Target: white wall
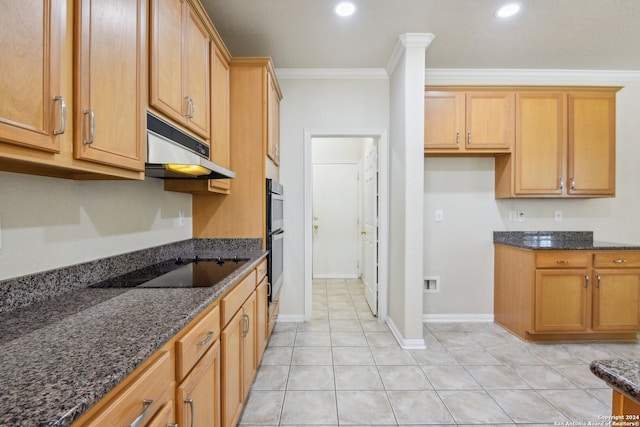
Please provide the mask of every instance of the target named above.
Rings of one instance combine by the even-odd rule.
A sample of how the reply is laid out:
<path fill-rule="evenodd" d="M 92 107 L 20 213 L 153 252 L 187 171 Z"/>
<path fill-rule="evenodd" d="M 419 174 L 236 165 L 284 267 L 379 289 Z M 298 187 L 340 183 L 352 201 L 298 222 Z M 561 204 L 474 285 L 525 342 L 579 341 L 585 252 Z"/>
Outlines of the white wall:
<path fill-rule="evenodd" d="M 164 192 L 161 180 L 150 178 L 144 181 L 78 181 L 0 172 L 0 225 L 2 246 L 0 250 L 0 280 L 66 266 L 136 250 L 191 238 L 192 234 L 191 196 L 187 194 Z M 178 210 L 185 211 L 185 226 L 178 227 Z"/>
<path fill-rule="evenodd" d="M 437 320 L 475 318 L 479 320 L 489 318 L 493 313 L 493 255 L 492 232 L 503 230 L 577 230 L 593 231 L 595 240 L 640 244 L 640 145 L 640 73 L 547 71 L 427 70 L 427 84 L 450 84 L 615 85 L 626 86 L 617 94 L 617 142 L 616 197 L 604 199 L 562 200 L 522 199 L 498 200 L 494 198 L 493 158 L 429 158 L 424 160 L 424 232 L 425 236 L 424 275 L 436 275 L 441 277 L 441 293 L 424 295 L 425 318 Z M 526 220 L 522 223 L 509 222 L 508 215 L 510 210 L 524 211 Z M 443 209 L 444 222 L 434 222 L 434 209 Z M 554 222 L 554 210 L 563 210 L 563 222 Z"/>
<path fill-rule="evenodd" d="M 304 288 L 305 272 L 304 257 L 305 253 L 304 238 L 304 131 L 310 129 L 335 130 L 339 136 L 340 131 L 359 129 L 388 129 L 388 79 L 377 77 L 357 79 L 342 77 L 331 79 L 308 79 L 303 76 L 288 76 L 278 71 L 278 77 L 282 92 L 280 137 L 281 141 L 281 160 L 280 179 L 285 189 L 285 203 L 284 220 L 287 232 L 284 249 L 286 265 L 280 303 L 281 318 L 301 318 L 304 314 L 305 301 Z"/>

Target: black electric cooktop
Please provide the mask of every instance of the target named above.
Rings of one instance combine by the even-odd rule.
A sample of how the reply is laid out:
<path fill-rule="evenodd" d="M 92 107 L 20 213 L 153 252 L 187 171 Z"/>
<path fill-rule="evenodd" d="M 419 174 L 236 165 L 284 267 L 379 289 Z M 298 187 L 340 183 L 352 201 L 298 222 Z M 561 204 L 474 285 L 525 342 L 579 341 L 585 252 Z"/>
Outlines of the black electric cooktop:
<path fill-rule="evenodd" d="M 197 258 L 180 258 L 169 260 L 121 275 L 89 286 L 93 288 L 183 288 L 212 287 L 248 261 L 248 258 Z"/>

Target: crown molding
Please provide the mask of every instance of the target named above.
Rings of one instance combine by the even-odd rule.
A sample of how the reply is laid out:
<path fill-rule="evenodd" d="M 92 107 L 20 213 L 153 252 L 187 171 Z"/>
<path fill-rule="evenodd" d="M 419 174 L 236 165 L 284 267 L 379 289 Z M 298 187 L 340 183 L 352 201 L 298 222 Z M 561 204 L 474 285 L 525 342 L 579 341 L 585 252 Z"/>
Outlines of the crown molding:
<path fill-rule="evenodd" d="M 409 48 L 418 48 L 426 50 L 436 36 L 430 33 L 407 33 L 399 36 L 393 52 L 385 68 L 387 74 L 390 75 L 398 64 L 404 52 Z"/>
<path fill-rule="evenodd" d="M 426 85 L 449 85 L 453 84 L 470 85 L 484 84 L 507 85 L 547 84 L 588 85 L 615 85 L 633 82 L 640 82 L 640 71 L 614 70 L 524 69 L 449 69 L 427 68 L 425 72 Z M 292 79 L 337 79 L 389 79 L 387 72 L 385 68 L 276 68 L 275 72 L 279 80 Z"/>
<path fill-rule="evenodd" d="M 462 84 L 485 84 L 508 85 L 549 84 L 588 85 L 616 85 L 640 81 L 640 71 L 612 70 L 581 70 L 559 69 L 434 69 L 426 68 L 425 73 L 425 80 L 427 85 Z"/>
<path fill-rule="evenodd" d="M 389 79 L 385 69 L 381 68 L 277 68 L 275 71 L 279 80 L 292 79 L 298 79 L 302 80 L 307 79 Z"/>

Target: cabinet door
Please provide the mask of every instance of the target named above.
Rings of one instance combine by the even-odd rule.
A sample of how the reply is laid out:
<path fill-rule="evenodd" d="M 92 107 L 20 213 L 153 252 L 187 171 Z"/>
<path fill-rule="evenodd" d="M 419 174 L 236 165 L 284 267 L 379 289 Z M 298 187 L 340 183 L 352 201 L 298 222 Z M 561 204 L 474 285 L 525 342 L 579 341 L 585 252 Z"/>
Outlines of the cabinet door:
<path fill-rule="evenodd" d="M 537 269 L 535 283 L 534 328 L 536 332 L 570 332 L 587 331 L 587 303 L 589 280 L 585 269 Z"/>
<path fill-rule="evenodd" d="M 464 93 L 443 91 L 426 91 L 424 102 L 424 145 L 425 149 L 434 148 L 458 150 L 462 146 L 461 141 L 464 141 L 465 135 L 465 97 Z"/>
<path fill-rule="evenodd" d="M 257 364 L 259 364 L 267 344 L 268 326 L 268 281 L 267 277 L 264 277 L 256 289 L 256 338 Z"/>
<path fill-rule="evenodd" d="M 568 195 L 603 195 L 613 196 L 615 192 L 615 94 L 603 93 L 569 93 L 568 98 Z"/>
<path fill-rule="evenodd" d="M 220 390 L 220 342 L 216 341 L 197 364 L 191 372 L 177 388 L 177 401 L 178 425 L 183 426 L 209 426 L 216 427 L 220 426 L 219 408 Z"/>
<path fill-rule="evenodd" d="M 184 75 L 186 79 L 183 85 L 185 89 L 184 96 L 188 98 L 187 113 L 189 128 L 207 140 L 210 140 L 210 86 L 209 61 L 210 39 L 207 31 L 202 22 L 189 5 L 185 12 L 184 48 L 185 56 L 183 57 L 185 70 Z"/>
<path fill-rule="evenodd" d="M 228 322 L 221 335 L 222 355 L 222 427 L 231 427 L 235 426 L 239 418 L 244 396 L 243 395 L 243 380 L 242 371 L 243 365 L 242 361 L 243 351 L 242 347 L 245 321 L 244 321 L 242 309 Z"/>
<path fill-rule="evenodd" d="M 640 330 L 640 268 L 619 268 L 617 269 L 608 269 L 594 270 L 595 284 L 593 295 L 593 329 L 601 331 L 612 330 Z"/>
<path fill-rule="evenodd" d="M 62 52 L 61 39 L 65 18 L 62 10 L 63 0 L 50 0 L 48 1 L 27 2 L 19 1 L 5 2 L 0 18 L 0 55 L 3 59 L 0 63 L 0 91 L 2 100 L 0 104 L 0 140 L 52 152 L 60 152 L 59 134 L 64 130 L 62 108 L 63 102 L 60 84 L 61 56 Z"/>
<path fill-rule="evenodd" d="M 229 77 L 230 69 L 227 61 L 217 47 L 211 42 L 212 49 L 211 60 L 211 79 L 212 83 L 211 92 L 211 112 L 212 118 L 211 141 L 211 159 L 216 163 L 230 169 L 230 84 Z M 228 194 L 231 186 L 231 180 L 227 179 L 209 180 L 210 190 Z"/>
<path fill-rule="evenodd" d="M 76 7 L 76 96 L 74 157 L 81 159 L 138 171 L 142 171 L 144 167 L 144 149 L 146 126 L 145 110 L 146 58 L 146 0 L 81 0 Z"/>
<path fill-rule="evenodd" d="M 514 138 L 515 102 L 515 96 L 513 92 L 471 92 L 466 94 L 465 110 L 466 134 L 464 138 L 466 149 L 503 149 L 507 152 L 513 145 Z"/>
<path fill-rule="evenodd" d="M 258 362 L 256 344 L 257 335 L 256 308 L 256 294 L 254 291 L 243 306 L 244 327 L 243 338 L 242 356 L 243 372 L 243 399 L 249 392 L 256 373 Z"/>
<path fill-rule="evenodd" d="M 280 136 L 279 132 L 280 128 L 280 98 L 273 79 L 270 73 L 267 73 L 268 90 L 267 93 L 268 100 L 267 123 L 268 128 L 267 141 L 268 156 L 273 160 L 276 165 L 279 165 L 280 157 Z"/>
<path fill-rule="evenodd" d="M 533 93 L 524 92 L 516 94 L 516 130 L 515 157 L 515 195 L 562 195 L 565 184 L 565 173 L 564 168 L 565 162 L 566 130 L 565 95 L 561 93 Z"/>
<path fill-rule="evenodd" d="M 185 119 L 184 115 L 186 111 L 186 102 L 183 98 L 182 77 L 183 64 L 182 47 L 182 15 L 185 0 L 151 0 L 150 5 L 150 87 L 150 105 L 179 123 L 183 123 Z"/>

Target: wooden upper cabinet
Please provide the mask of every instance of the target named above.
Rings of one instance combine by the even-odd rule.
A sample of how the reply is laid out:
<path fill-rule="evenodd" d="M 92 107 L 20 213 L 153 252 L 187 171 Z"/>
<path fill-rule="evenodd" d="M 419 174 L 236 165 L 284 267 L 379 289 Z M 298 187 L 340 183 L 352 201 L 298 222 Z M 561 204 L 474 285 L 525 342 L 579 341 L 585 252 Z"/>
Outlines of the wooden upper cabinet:
<path fill-rule="evenodd" d="M 146 126 L 145 116 L 146 74 L 146 31 L 147 13 L 145 0 L 82 0 L 76 4 L 76 55 L 74 156 L 79 159 L 140 171 L 144 168 L 144 150 Z"/>
<path fill-rule="evenodd" d="M 615 196 L 615 93 L 569 93 L 567 101 L 568 107 L 568 159 L 567 172 L 568 184 L 567 193 L 575 196 L 586 195 Z"/>
<path fill-rule="evenodd" d="M 541 91 L 527 90 L 518 92 L 516 98 L 516 137 L 514 154 L 496 157 L 496 198 L 519 197 L 615 197 L 615 93 L 619 87 L 581 89 L 577 88 L 560 88 L 555 90 Z"/>
<path fill-rule="evenodd" d="M 3 59 L 0 64 L 0 140 L 51 152 L 60 152 L 60 136 L 65 130 L 64 106 L 70 102 L 70 96 L 61 92 L 61 60 L 62 50 L 61 41 L 65 18 L 63 11 L 64 0 L 50 0 L 46 1 L 27 2 L 19 1 L 11 2 L 9 7 L 3 7 L 0 23 L 0 54 Z"/>
<path fill-rule="evenodd" d="M 426 153 L 460 153 L 473 152 L 489 154 L 509 152 L 513 144 L 514 136 L 514 92 L 484 91 L 459 92 L 453 91 L 436 91 L 426 90 L 425 95 L 424 144 Z"/>
<path fill-rule="evenodd" d="M 219 49 L 212 42 L 211 67 L 211 113 L 212 119 L 211 142 L 211 158 L 215 163 L 230 169 L 230 67 L 228 62 Z M 210 191 L 226 194 L 230 193 L 231 183 L 231 179 L 219 179 L 215 180 L 209 180 Z"/>
<path fill-rule="evenodd" d="M 150 63 L 150 105 L 178 124 L 184 126 L 206 140 L 210 140 L 210 86 L 209 61 L 210 37 L 204 24 L 190 4 L 185 0 L 151 0 L 151 15 L 150 44 L 151 48 Z"/>
<path fill-rule="evenodd" d="M 565 102 L 565 95 L 561 93 L 549 93 L 525 92 L 516 94 L 516 132 L 515 157 L 515 193 L 519 195 L 554 194 L 561 195 L 565 184 L 566 109 Z"/>
<path fill-rule="evenodd" d="M 267 101 L 268 105 L 267 114 L 267 154 L 273 161 L 278 166 L 280 162 L 280 101 L 282 97 L 280 93 L 275 80 L 271 73 L 267 73 Z"/>

